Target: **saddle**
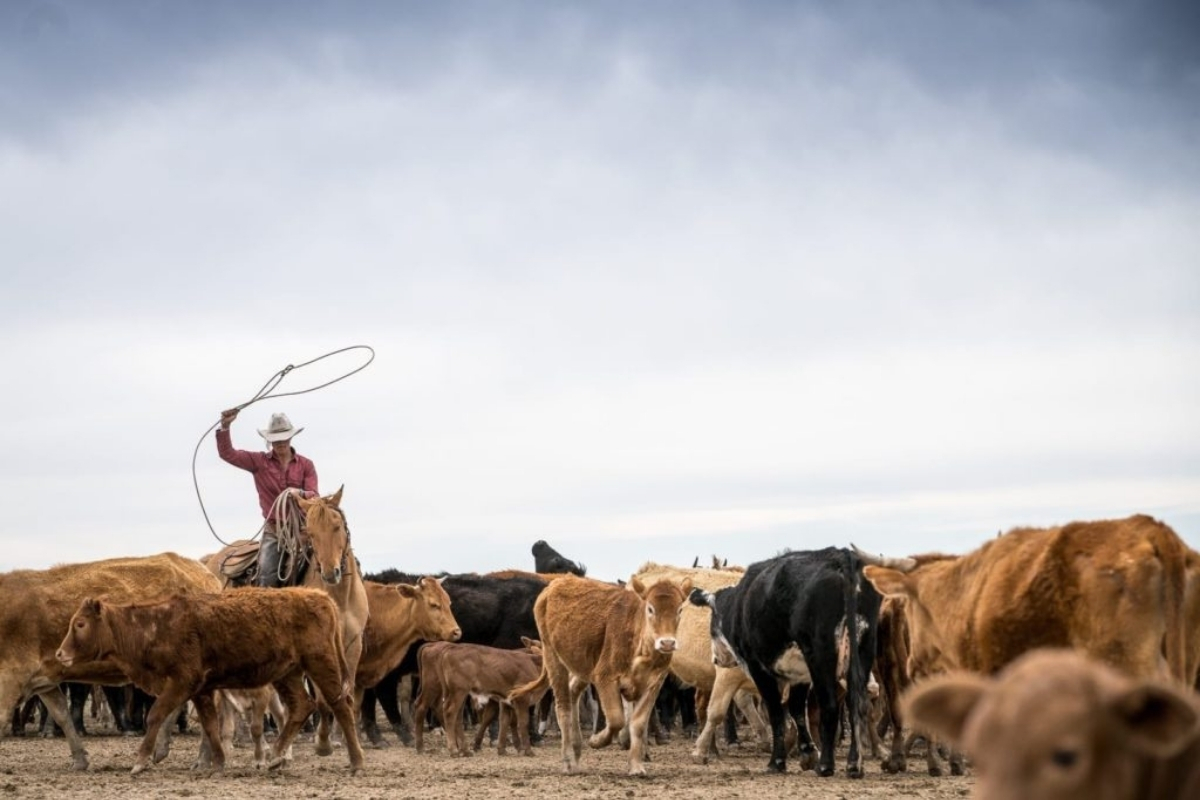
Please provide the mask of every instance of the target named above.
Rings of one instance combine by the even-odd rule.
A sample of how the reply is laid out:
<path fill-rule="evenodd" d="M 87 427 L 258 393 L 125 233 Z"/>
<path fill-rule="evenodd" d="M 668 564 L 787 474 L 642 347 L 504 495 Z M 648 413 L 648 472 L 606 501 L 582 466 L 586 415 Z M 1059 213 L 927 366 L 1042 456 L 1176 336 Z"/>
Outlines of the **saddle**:
<path fill-rule="evenodd" d="M 229 551 L 222 559 L 219 565 L 220 573 L 232 583 L 248 583 L 252 582 L 257 571 L 257 561 L 260 544 L 259 540 L 239 540 L 230 545 Z"/>

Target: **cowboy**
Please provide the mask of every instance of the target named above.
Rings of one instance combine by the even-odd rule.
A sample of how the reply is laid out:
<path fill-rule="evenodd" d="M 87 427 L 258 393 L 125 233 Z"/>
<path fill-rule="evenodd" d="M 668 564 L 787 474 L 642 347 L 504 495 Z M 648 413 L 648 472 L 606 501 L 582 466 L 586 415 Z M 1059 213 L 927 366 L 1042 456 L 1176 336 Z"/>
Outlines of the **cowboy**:
<path fill-rule="evenodd" d="M 258 585 L 265 587 L 279 586 L 280 549 L 279 544 L 279 521 L 275 517 L 275 502 L 277 497 L 286 491 L 298 498 L 314 498 L 318 496 L 317 472 L 311 460 L 297 453 L 291 445 L 292 438 L 304 429 L 293 426 L 285 413 L 273 413 L 266 428 L 257 431 L 270 446 L 267 452 L 254 452 L 235 449 L 232 444 L 230 426 L 238 415 L 238 408 L 221 411 L 220 425 L 216 433 L 218 453 L 223 460 L 253 474 L 264 521 L 258 559 Z"/>

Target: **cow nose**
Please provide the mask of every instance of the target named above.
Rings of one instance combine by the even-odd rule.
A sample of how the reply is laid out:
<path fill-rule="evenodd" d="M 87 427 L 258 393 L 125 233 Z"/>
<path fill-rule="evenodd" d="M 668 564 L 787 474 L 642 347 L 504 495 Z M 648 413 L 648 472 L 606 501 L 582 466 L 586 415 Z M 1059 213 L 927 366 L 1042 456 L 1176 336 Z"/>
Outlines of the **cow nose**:
<path fill-rule="evenodd" d="M 61 648 L 56 651 L 55 655 L 57 660 L 67 665 L 70 659 Z"/>
<path fill-rule="evenodd" d="M 664 637 L 658 640 L 657 647 L 658 650 L 663 653 L 672 653 L 676 648 L 676 639 Z"/>
<path fill-rule="evenodd" d="M 461 637 L 462 633 L 460 628 L 455 628 L 451 634 L 451 641 L 458 641 Z"/>

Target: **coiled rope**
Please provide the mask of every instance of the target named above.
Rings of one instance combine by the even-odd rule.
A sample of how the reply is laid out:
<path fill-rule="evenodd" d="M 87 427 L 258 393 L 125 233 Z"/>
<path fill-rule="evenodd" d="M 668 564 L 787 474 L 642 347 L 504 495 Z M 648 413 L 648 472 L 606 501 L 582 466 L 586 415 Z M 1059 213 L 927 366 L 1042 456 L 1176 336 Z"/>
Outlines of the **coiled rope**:
<path fill-rule="evenodd" d="M 267 399 L 294 396 L 312 392 L 325 388 L 365 369 L 374 360 L 375 352 L 369 345 L 354 345 L 329 352 L 308 361 L 295 365 L 289 364 L 270 377 L 251 399 L 233 407 L 239 412 L 257 402 Z M 281 392 L 274 391 L 286 376 L 296 370 L 306 367 L 333 356 L 356 350 L 365 350 L 370 354 L 365 362 L 349 372 L 319 385 L 300 390 Z M 219 418 L 201 436 L 194 450 L 192 462 L 192 476 L 197 498 L 206 523 L 211 533 L 223 546 L 231 545 L 221 538 L 214 529 L 203 502 L 196 471 L 197 460 L 200 449 L 208 435 L 214 431 L 220 423 Z M 262 532 L 266 523 L 265 519 L 263 524 L 250 540 L 256 539 Z M 280 504 L 280 497 L 275 502 Z"/>

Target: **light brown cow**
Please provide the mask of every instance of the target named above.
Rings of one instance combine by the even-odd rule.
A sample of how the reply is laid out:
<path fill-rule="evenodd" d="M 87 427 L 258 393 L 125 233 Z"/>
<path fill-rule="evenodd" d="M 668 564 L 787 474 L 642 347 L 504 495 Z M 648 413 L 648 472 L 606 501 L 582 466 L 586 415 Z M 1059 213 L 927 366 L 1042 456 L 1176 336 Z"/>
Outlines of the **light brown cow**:
<path fill-rule="evenodd" d="M 692 758 L 698 763 L 707 763 L 710 755 L 716 753 L 715 734 L 724 724 L 730 704 L 735 698 L 753 728 L 759 743 L 770 747 L 766 726 L 754 702 L 758 694 L 752 679 L 739 667 L 719 667 L 713 664 L 710 628 L 711 612 L 709 608 L 686 603 L 683 609 L 677 632 L 677 647 L 671 659 L 670 671 L 684 683 L 697 688 L 697 717 L 704 721 L 703 727 L 693 749 Z M 647 562 L 638 569 L 636 576 L 645 584 L 665 579 L 680 583 L 685 579 L 691 580 L 692 586 L 711 592 L 736 584 L 746 572 L 742 567 L 682 568 Z M 701 710 L 699 699 L 702 695 L 708 698 Z"/>
<path fill-rule="evenodd" d="M 551 686 L 554 692 L 557 721 L 562 734 L 562 752 L 565 772 L 576 772 L 583 746 L 578 714 L 578 701 L 587 684 L 594 684 L 606 718 L 606 727 L 589 739 L 590 747 L 607 747 L 626 724 L 625 702 L 630 702 L 630 775 L 645 775 L 644 761 L 648 721 L 677 644 L 677 625 L 692 582 L 659 581 L 646 586 L 634 575 L 626 588 L 574 576 L 554 580 L 539 596 L 533 611 L 544 650 L 543 670 L 537 680 L 515 690 L 509 697 L 512 702 Z"/>
<path fill-rule="evenodd" d="M 963 747 L 973 760 L 977 776 L 972 796 L 978 800 L 1194 800 L 1200 796 L 1200 704 L 1193 692 L 1148 679 L 1132 679 L 1073 650 L 1041 649 L 1023 655 L 992 679 L 969 673 L 940 676 L 921 684 L 906 698 L 905 707 L 914 724 L 946 737 Z"/>
<path fill-rule="evenodd" d="M 154 599 L 174 593 L 214 593 L 220 590 L 218 581 L 197 561 L 171 553 L 145 557 L 116 558 L 86 563 L 62 565 L 46 570 L 17 570 L 0 576 L 0 708 L 10 709 L 32 695 L 39 695 L 67 737 L 75 769 L 84 770 L 89 765 L 86 750 L 70 718 L 64 697 L 57 686 L 66 680 L 114 685 L 129 684 L 129 679 L 111 660 L 66 668 L 53 657 L 74 612 L 85 597 L 103 594 L 117 602 Z"/>
<path fill-rule="evenodd" d="M 1048 529 L 1018 528 L 963 556 L 921 556 L 910 572 L 868 565 L 863 572 L 881 593 L 907 597 L 911 643 L 910 672 L 915 675 L 932 675 L 954 668 L 992 674 L 1027 650 L 1047 646 L 1075 647 L 1133 677 L 1167 676 L 1188 683 L 1184 639 L 1185 545 L 1167 525 L 1141 515 L 1119 520 L 1075 523 Z"/>
<path fill-rule="evenodd" d="M 225 765 L 214 696 L 217 689 L 250 689 L 271 683 L 287 709 L 287 719 L 274 746 L 272 767 L 282 765 L 284 753 L 315 706 L 305 691 L 304 678 L 308 677 L 332 710 L 342 728 L 352 772 L 359 770 L 363 762 L 350 701 L 354 679 L 345 659 L 338 608 L 327 594 L 319 590 L 242 588 L 211 595 L 175 596 L 161 602 L 144 604 L 119 604 L 86 598 L 72 618 L 55 657 L 66 667 L 110 660 L 139 687 L 157 697 L 146 718 L 146 731 L 132 771 L 136 774 L 148 768 L 155 738 L 169 712 L 191 698 L 212 749 L 212 764 L 219 770 Z"/>
<path fill-rule="evenodd" d="M 438 579 L 426 576 L 418 579 L 415 584 L 387 584 L 365 581 L 369 610 L 369 615 L 364 635 L 364 645 L 355 680 L 356 708 L 360 708 L 364 690 L 374 687 L 392 670 L 398 666 L 411 646 L 418 641 L 457 641 L 463 633 L 452 613 L 451 600 Z"/>
<path fill-rule="evenodd" d="M 418 702 L 419 709 L 427 708 L 431 701 L 425 697 L 426 685 L 433 691 L 440 690 L 440 715 L 446 735 L 447 746 L 452 756 L 471 756 L 473 751 L 467 747 L 462 728 L 463 707 L 468 697 L 500 703 L 511 708 L 512 714 L 502 712 L 497 754 L 505 755 L 508 736 L 508 721 L 514 717 L 519 749 L 523 755 L 532 756 L 529 729 L 530 708 L 540 700 L 546 689 L 520 696 L 510 703 L 507 697 L 513 689 L 537 680 L 542 668 L 542 652 L 539 643 L 525 639 L 526 650 L 508 650 L 473 644 L 443 644 L 437 647 L 423 646 L 419 654 L 422 697 Z M 418 752 L 422 740 L 418 733 Z M 485 723 L 481 719 L 480 732 Z"/>

